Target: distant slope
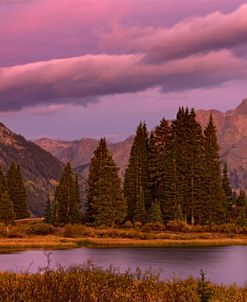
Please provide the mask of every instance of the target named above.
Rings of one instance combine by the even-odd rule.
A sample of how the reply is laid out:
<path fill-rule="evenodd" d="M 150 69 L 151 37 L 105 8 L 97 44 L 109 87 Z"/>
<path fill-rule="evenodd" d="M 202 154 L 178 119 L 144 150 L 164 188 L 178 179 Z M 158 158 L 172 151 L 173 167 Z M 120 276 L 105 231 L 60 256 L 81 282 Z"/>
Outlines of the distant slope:
<path fill-rule="evenodd" d="M 47 190 L 51 190 L 57 182 L 61 174 L 63 167 L 62 161 L 60 161 L 51 154 L 35 144 L 27 140 L 22 136 L 11 132 L 4 124 L 0 123 L 0 164 L 6 172 L 11 162 L 15 161 L 20 164 L 22 173 L 25 180 L 28 196 L 28 206 L 33 215 L 41 215 L 43 212 L 44 206 L 46 199 L 46 194 Z"/>
<path fill-rule="evenodd" d="M 87 175 L 89 163 L 97 146 L 98 142 L 96 139 L 86 138 L 82 138 L 81 140 L 69 141 L 52 140 L 47 138 L 41 138 L 35 142 L 41 147 L 51 153 L 59 159 L 65 163 L 70 162 L 73 167 L 77 169 L 75 170 L 84 176 Z M 114 159 L 117 163 L 120 169 L 120 173 L 122 177 L 123 177 L 126 166 L 127 166 L 130 149 L 133 142 L 133 136 L 131 136 L 124 141 L 117 143 L 109 143 L 109 149 L 111 150 Z"/>
<path fill-rule="evenodd" d="M 230 177 L 232 185 L 235 189 L 244 188 L 247 190 L 247 99 L 244 99 L 238 107 L 225 113 L 217 110 L 196 110 L 197 119 L 204 128 L 208 121 L 210 113 L 213 117 L 217 128 L 218 141 L 221 148 L 220 150 L 221 160 L 228 163 L 230 171 Z M 84 138 L 78 141 L 58 141 L 44 138 L 35 142 L 40 146 L 50 152 L 59 159 L 64 162 L 71 161 L 72 165 L 81 173 L 86 177 L 89 163 L 97 144 L 97 140 L 88 138 Z M 131 136 L 124 141 L 114 144 L 109 142 L 109 147 L 117 164 L 120 169 L 120 174 L 123 177 L 128 161 L 130 149 L 133 141 L 133 136 Z"/>

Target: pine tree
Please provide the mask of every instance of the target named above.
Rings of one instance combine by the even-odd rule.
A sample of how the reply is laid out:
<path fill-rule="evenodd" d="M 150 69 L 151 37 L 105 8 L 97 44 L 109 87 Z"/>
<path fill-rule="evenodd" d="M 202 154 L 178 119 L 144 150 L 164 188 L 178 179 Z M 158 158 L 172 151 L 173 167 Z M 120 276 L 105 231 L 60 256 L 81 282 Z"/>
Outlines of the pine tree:
<path fill-rule="evenodd" d="M 140 186 L 139 192 L 137 196 L 137 200 L 135 210 L 135 214 L 133 218 L 133 221 L 138 222 L 145 223 L 146 221 L 146 217 L 147 213 L 145 209 L 145 199 L 144 192 L 142 186 Z"/>
<path fill-rule="evenodd" d="M 156 199 L 160 200 L 161 183 L 164 177 L 164 168 L 165 170 L 164 164 L 166 153 L 167 146 L 169 142 L 170 134 L 170 128 L 167 121 L 164 119 L 162 119 L 159 125 L 155 127 L 154 131 L 150 135 L 148 147 L 148 163 L 149 183 L 148 185 L 151 192 L 152 198 L 152 202 L 156 200 Z"/>
<path fill-rule="evenodd" d="M 186 217 L 191 219 L 189 220 L 193 226 L 196 220 L 201 224 L 201 208 L 200 204 L 203 197 L 203 168 L 202 164 L 203 148 L 203 142 L 202 129 L 200 125 L 196 120 L 194 109 L 191 110 L 188 116 L 188 131 L 187 137 L 188 141 L 187 162 L 187 168 L 184 187 L 185 187 L 184 201 L 183 201 Z"/>
<path fill-rule="evenodd" d="M 56 213 L 52 213 L 53 221 L 55 217 L 55 223 L 57 224 L 78 223 L 78 217 L 80 217 L 80 202 L 77 190 L 78 191 L 76 178 L 74 176 L 69 162 L 65 167 L 61 177 L 59 183 L 56 188 L 54 196 L 54 202 L 55 208 Z"/>
<path fill-rule="evenodd" d="M 147 217 L 148 222 L 152 222 L 150 223 L 156 222 L 163 223 L 163 219 L 161 210 L 159 201 L 157 200 L 155 200 L 152 204 L 152 205 L 149 210 L 148 213 L 148 219 Z"/>
<path fill-rule="evenodd" d="M 0 165 L 0 195 L 6 191 L 7 189 L 6 178 Z"/>
<path fill-rule="evenodd" d="M 147 156 L 148 146 L 148 136 L 146 127 L 145 123 L 140 123 L 137 128 L 136 133 L 133 144 L 131 149 L 129 161 L 128 165 L 126 169 L 124 181 L 124 193 L 128 206 L 128 219 L 132 221 L 136 213 L 137 202 L 139 197 L 140 191 L 143 190 L 145 205 L 145 209 L 149 208 L 151 204 L 151 196 L 150 191 L 148 186 L 149 180 L 148 166 L 147 162 L 148 160 Z"/>
<path fill-rule="evenodd" d="M 166 223 L 170 220 L 176 219 L 175 218 L 176 209 L 180 206 L 181 207 L 183 200 L 183 189 L 178 166 L 179 160 L 178 161 L 179 153 L 179 147 L 177 137 L 177 121 L 173 121 L 171 125 L 171 135 L 166 150 L 166 154 L 165 159 L 163 165 L 164 171 L 164 175 L 160 187 L 160 203 L 164 222 Z"/>
<path fill-rule="evenodd" d="M 246 207 L 247 205 L 247 197 L 245 191 L 241 188 L 238 195 L 236 199 L 236 205 L 239 207 Z"/>
<path fill-rule="evenodd" d="M 6 225 L 7 231 L 7 237 L 8 235 L 8 226 L 14 222 L 16 216 L 14 210 L 13 202 L 11 200 L 9 195 L 7 191 L 5 191 L 5 192 L 1 194 L 0 201 L 0 222 L 4 223 Z"/>
<path fill-rule="evenodd" d="M 90 162 L 89 171 L 88 182 L 87 195 L 87 199 L 85 207 L 85 218 L 86 222 L 90 222 L 92 223 L 95 219 L 96 212 L 95 211 L 92 206 L 93 202 L 93 197 L 95 196 L 97 189 L 96 184 L 97 182 L 100 178 L 100 170 L 103 160 L 107 158 L 108 156 L 108 152 L 105 138 L 101 138 L 97 147 L 95 151 L 94 150 L 94 155 Z"/>
<path fill-rule="evenodd" d="M 114 224 L 121 224 L 124 220 L 126 216 L 127 212 L 127 205 L 122 192 L 121 185 L 121 180 L 118 174 L 118 169 L 110 153 L 107 148 L 107 145 L 105 139 L 101 139 L 97 148 L 94 154 L 95 155 L 90 164 L 90 172 L 96 172 L 94 170 L 96 165 L 98 166 L 97 177 L 91 178 L 89 184 L 89 196 L 91 200 L 89 204 L 91 210 L 87 213 L 87 217 L 96 225 L 101 225 L 114 226 Z M 91 176 L 96 176 L 96 173 L 92 173 Z M 98 156 L 99 154 L 103 154 L 103 156 Z M 93 217 L 89 217 L 90 214 Z"/>
<path fill-rule="evenodd" d="M 204 131 L 204 148 L 203 169 L 204 173 L 203 180 L 203 190 L 204 194 L 203 201 L 203 216 L 204 223 L 210 224 L 214 223 L 219 224 L 225 221 L 224 209 L 224 192 L 222 186 L 221 170 L 219 156 L 219 147 L 217 142 L 216 129 L 215 125 L 214 125 L 212 116 L 210 115 L 209 121 Z"/>
<path fill-rule="evenodd" d="M 47 198 L 44 214 L 44 222 L 48 223 L 52 223 L 52 205 L 49 193 L 47 193 Z"/>
<path fill-rule="evenodd" d="M 12 163 L 7 173 L 7 188 L 10 198 L 13 202 L 14 206 L 14 210 L 16 214 L 16 218 L 19 219 L 26 218 L 30 216 L 30 215 L 27 208 L 27 196 L 26 191 L 21 173 L 19 164 L 13 163 Z"/>
<path fill-rule="evenodd" d="M 227 163 L 225 161 L 222 173 L 222 186 L 224 193 L 224 197 L 225 201 L 224 202 L 226 210 L 226 220 L 230 222 L 232 207 L 234 199 L 232 190 L 231 188 L 229 179 L 228 174 L 229 174 L 228 169 Z"/>

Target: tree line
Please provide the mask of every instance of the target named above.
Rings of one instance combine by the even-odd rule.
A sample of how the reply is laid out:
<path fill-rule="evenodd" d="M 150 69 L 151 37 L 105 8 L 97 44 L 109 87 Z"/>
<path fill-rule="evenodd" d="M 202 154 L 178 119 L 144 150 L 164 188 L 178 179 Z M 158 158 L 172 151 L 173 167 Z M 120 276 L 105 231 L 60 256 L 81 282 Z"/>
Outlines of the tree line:
<path fill-rule="evenodd" d="M 87 200 L 84 210 L 81 209 L 78 182 L 72 171 L 70 164 L 66 166 L 59 183 L 56 189 L 53 202 L 48 198 L 45 217 L 47 222 L 55 223 L 77 223 L 81 221 L 92 224 L 112 226 L 120 224 L 126 221 L 146 223 L 147 222 L 155 222 L 166 223 L 171 220 L 184 220 L 192 225 L 219 224 L 229 222 L 237 216 L 244 221 L 246 220 L 246 196 L 244 190 L 240 190 L 239 195 L 232 191 L 229 181 L 228 168 L 226 162 L 221 169 L 216 131 L 212 116 L 211 115 L 204 130 L 197 121 L 194 109 L 180 107 L 175 120 L 170 123 L 163 118 L 149 135 L 145 123 L 140 123 L 137 128 L 130 154 L 129 161 L 122 184 L 118 173 L 118 169 L 107 146 L 105 138 L 100 139 L 98 146 L 90 163 L 88 181 Z"/>

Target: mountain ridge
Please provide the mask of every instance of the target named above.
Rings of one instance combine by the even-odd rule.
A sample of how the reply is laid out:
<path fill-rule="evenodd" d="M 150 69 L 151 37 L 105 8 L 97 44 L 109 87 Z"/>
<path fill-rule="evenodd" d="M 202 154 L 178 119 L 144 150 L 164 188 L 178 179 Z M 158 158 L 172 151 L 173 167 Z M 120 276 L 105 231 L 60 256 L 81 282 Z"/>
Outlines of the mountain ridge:
<path fill-rule="evenodd" d="M 218 141 L 220 146 L 220 156 L 222 162 L 226 162 L 229 166 L 231 184 L 234 189 L 245 188 L 247 191 L 247 182 L 244 181 L 247 179 L 247 156 L 244 151 L 247 147 L 247 97 L 234 109 L 224 112 L 214 109 L 208 110 L 200 109 L 196 110 L 196 118 L 203 128 L 205 127 L 209 119 L 210 114 L 212 114 L 217 130 Z M 73 167 L 83 167 L 83 169 L 77 169 L 86 177 L 89 162 L 97 145 L 98 140 L 90 138 L 83 138 L 78 140 L 70 141 L 55 140 L 44 138 L 35 142 L 43 148 L 50 152 L 64 162 L 70 161 Z M 134 135 L 131 135 L 124 140 L 116 143 L 109 142 L 109 147 L 117 164 L 120 169 L 120 174 L 123 178 L 125 169 L 127 165 L 130 149 L 133 141 Z"/>

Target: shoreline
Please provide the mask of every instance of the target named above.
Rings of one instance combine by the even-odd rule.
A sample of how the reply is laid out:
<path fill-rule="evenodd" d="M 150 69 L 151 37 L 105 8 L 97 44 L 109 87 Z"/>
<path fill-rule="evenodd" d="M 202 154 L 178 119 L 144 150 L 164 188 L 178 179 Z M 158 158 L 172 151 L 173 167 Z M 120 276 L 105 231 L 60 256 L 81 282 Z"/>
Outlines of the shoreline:
<path fill-rule="evenodd" d="M 84 247 L 107 248 L 146 248 L 151 247 L 155 248 L 176 247 L 213 247 L 222 246 L 243 245 L 247 245 L 247 237 L 237 238 L 231 238 L 227 237 L 223 238 L 203 239 L 199 238 L 187 239 L 141 239 L 119 238 L 102 238 L 80 237 L 75 238 L 52 235 L 48 235 L 46 236 L 35 236 L 23 238 L 4 238 L 0 239 L 0 252 L 3 251 L 19 249 L 68 249 Z"/>

